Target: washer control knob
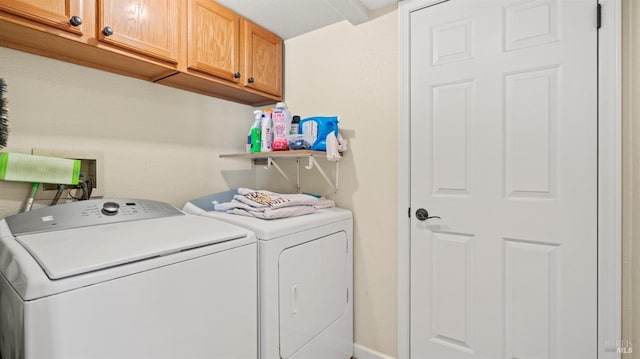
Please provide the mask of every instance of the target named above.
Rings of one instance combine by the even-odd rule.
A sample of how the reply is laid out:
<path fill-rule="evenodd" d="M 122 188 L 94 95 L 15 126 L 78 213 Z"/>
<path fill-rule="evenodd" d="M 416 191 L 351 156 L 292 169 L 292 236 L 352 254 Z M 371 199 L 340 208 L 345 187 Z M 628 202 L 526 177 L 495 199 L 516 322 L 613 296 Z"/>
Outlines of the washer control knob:
<path fill-rule="evenodd" d="M 114 202 L 105 202 L 101 211 L 104 215 L 111 216 L 115 215 L 118 213 L 119 209 L 119 204 Z"/>

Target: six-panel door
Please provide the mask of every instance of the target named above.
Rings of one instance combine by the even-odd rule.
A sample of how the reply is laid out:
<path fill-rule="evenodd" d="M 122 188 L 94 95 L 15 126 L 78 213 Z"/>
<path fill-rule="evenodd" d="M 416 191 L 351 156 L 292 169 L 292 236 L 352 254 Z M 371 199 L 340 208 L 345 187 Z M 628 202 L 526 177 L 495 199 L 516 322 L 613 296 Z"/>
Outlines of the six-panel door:
<path fill-rule="evenodd" d="M 595 358 L 597 354 L 597 42 L 596 0 L 452 0 L 444 2 L 424 1 L 425 7 L 410 14 L 411 151 L 411 357 L 416 358 Z M 420 207 L 443 219 L 419 220 L 414 212 Z"/>

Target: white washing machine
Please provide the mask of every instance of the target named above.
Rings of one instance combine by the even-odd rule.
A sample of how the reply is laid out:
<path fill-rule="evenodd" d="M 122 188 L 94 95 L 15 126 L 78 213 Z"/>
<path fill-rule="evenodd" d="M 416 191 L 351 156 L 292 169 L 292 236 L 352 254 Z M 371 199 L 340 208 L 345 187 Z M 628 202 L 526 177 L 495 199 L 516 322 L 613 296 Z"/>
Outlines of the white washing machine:
<path fill-rule="evenodd" d="M 235 191 L 200 198 L 187 203 L 183 209 L 187 212 L 225 221 L 249 229 L 257 234 L 259 250 L 259 271 L 260 359 L 288 358 L 297 359 L 350 359 L 353 354 L 353 224 L 351 211 L 337 208 L 324 209 L 312 214 L 284 219 L 265 220 L 213 211 L 212 201 L 224 202 L 229 201 Z"/>
<path fill-rule="evenodd" d="M 117 358 L 121 359 L 196 358 L 256 358 L 258 349 L 257 326 L 257 244 L 254 233 L 230 224 L 185 214 L 166 203 L 135 199 L 109 199 L 84 201 L 43 208 L 0 220 L 0 358 L 53 359 Z"/>

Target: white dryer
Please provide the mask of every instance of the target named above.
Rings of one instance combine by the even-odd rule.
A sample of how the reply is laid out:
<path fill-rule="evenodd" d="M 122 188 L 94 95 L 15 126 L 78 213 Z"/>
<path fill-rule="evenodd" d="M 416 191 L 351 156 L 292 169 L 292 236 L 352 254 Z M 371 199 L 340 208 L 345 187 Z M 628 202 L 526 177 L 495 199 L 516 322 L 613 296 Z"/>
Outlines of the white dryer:
<path fill-rule="evenodd" d="M 259 271 L 260 359 L 267 359 L 350 359 L 353 353 L 353 224 L 351 211 L 335 208 L 320 210 L 313 214 L 283 219 L 267 220 L 228 214 L 213 211 L 212 201 L 224 202 L 230 198 L 228 192 L 200 198 L 187 203 L 183 209 L 187 212 L 224 221 L 249 229 L 257 234 L 259 250 Z"/>
<path fill-rule="evenodd" d="M 185 214 L 166 203 L 127 199 L 84 201 L 39 209 L 0 220 L 0 358 L 52 359 L 99 358 L 145 359 L 172 358 L 257 358 L 257 243 L 253 233 L 237 226 Z"/>

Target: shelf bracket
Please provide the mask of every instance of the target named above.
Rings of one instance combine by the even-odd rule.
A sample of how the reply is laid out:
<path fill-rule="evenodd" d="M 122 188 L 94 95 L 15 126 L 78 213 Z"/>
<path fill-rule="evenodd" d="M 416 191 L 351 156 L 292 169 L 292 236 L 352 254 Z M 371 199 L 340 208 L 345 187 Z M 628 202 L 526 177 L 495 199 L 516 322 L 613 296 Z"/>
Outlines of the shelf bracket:
<path fill-rule="evenodd" d="M 313 169 L 314 165 L 315 164 L 316 164 L 315 158 L 312 156 L 310 156 L 308 157 L 309 163 L 307 166 L 304 167 L 308 170 L 309 170 Z"/>
<path fill-rule="evenodd" d="M 326 156 L 326 152 L 322 151 L 298 150 L 292 151 L 270 152 L 268 154 L 262 153 L 248 153 L 226 154 L 221 154 L 220 158 L 248 158 L 252 159 L 255 166 L 263 166 L 266 171 L 274 167 L 281 176 L 294 187 L 299 194 L 301 190 L 300 183 L 301 178 L 300 171 L 301 160 L 302 162 L 306 156 L 308 163 L 304 166 L 306 170 L 311 170 L 315 167 L 326 183 L 330 186 L 331 190 L 327 195 L 337 193 L 339 188 L 339 165 L 337 161 L 335 163 L 335 178 L 333 181 L 327 173 L 316 159 L 316 157 L 322 157 Z M 287 175 L 283 169 L 276 163 L 275 159 L 280 159 L 283 158 L 296 158 L 296 176 L 295 181 Z"/>
<path fill-rule="evenodd" d="M 296 193 L 301 193 L 300 182 L 300 158 L 296 157 Z"/>
<path fill-rule="evenodd" d="M 326 173 L 313 156 L 309 156 L 308 159 L 309 161 L 307 166 L 305 166 L 305 169 L 310 170 L 315 167 L 321 175 L 327 184 L 331 187 L 332 191 L 331 193 L 337 193 L 338 189 L 338 170 L 339 166 L 337 160 L 335 163 L 335 181 L 331 181 L 331 180 Z"/>
<path fill-rule="evenodd" d="M 272 166 L 276 169 L 279 174 L 284 177 L 286 181 L 297 188 L 299 193 L 299 177 L 295 183 L 291 179 L 282 169 L 273 159 L 272 157 L 267 157 L 267 166 L 263 168 L 266 170 L 270 170 Z"/>

